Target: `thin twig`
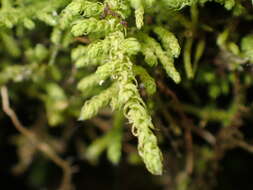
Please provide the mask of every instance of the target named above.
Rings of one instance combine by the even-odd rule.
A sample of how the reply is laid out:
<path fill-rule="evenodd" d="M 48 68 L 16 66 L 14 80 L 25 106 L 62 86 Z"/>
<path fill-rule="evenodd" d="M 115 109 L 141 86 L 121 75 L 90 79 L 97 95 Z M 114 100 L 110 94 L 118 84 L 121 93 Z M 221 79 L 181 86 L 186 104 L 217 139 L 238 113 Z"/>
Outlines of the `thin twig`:
<path fill-rule="evenodd" d="M 184 105 L 181 104 L 183 103 L 180 103 L 175 93 L 174 93 L 169 89 L 165 87 L 162 83 L 158 81 L 158 86 L 163 92 L 169 96 L 171 96 L 173 101 L 176 105 L 177 112 L 179 112 L 181 116 L 183 116 L 187 121 L 188 125 L 194 133 L 195 133 L 204 139 L 210 144 L 214 146 L 216 142 L 216 140 L 214 136 L 211 133 L 204 129 L 199 127 L 197 127 L 190 121 L 189 120 L 186 116 L 183 111 Z"/>
<path fill-rule="evenodd" d="M 253 145 L 249 144 L 248 143 L 241 140 L 235 140 L 235 142 L 234 143 L 238 146 L 247 151 L 251 153 L 253 153 Z"/>
<path fill-rule="evenodd" d="M 72 169 L 68 162 L 59 157 L 55 152 L 47 143 L 40 141 L 38 137 L 32 132 L 23 126 L 19 119 L 18 118 L 15 112 L 10 106 L 8 92 L 8 90 L 6 86 L 2 86 L 1 89 L 2 106 L 3 110 L 10 118 L 12 122 L 15 127 L 20 133 L 26 137 L 34 144 L 36 148 L 42 152 L 48 157 L 57 165 L 62 168 L 63 172 L 63 178 L 62 183 L 59 189 L 62 190 L 69 190 L 71 189 L 71 185 Z"/>
<path fill-rule="evenodd" d="M 107 122 L 102 119 L 98 118 L 94 117 L 96 118 L 92 118 L 90 121 L 95 125 L 101 130 L 104 132 L 107 132 L 111 127 L 111 125 Z"/>
<path fill-rule="evenodd" d="M 76 37 L 75 40 L 85 44 L 88 44 L 92 42 L 86 37 Z"/>
<path fill-rule="evenodd" d="M 169 89 L 160 81 L 158 81 L 157 84 L 160 90 L 166 94 L 172 97 L 173 100 L 176 105 L 175 109 L 181 118 L 182 119 L 180 122 L 185 131 L 185 134 L 184 139 L 185 137 L 186 152 L 187 156 L 186 157 L 186 171 L 189 176 L 193 171 L 194 165 L 193 142 L 191 129 L 193 125 L 194 126 L 191 120 L 187 118 L 187 117 L 181 108 L 181 104 L 177 97 L 175 93 L 174 93 Z"/>

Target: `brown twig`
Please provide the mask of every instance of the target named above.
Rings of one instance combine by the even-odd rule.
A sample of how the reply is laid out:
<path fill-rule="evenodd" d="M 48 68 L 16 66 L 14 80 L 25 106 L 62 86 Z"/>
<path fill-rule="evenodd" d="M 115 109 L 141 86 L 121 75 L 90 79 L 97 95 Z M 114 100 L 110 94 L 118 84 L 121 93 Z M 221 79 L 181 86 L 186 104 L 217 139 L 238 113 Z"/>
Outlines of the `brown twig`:
<path fill-rule="evenodd" d="M 190 127 L 192 131 L 201 137 L 205 140 L 210 144 L 214 146 L 216 142 L 216 140 L 214 136 L 211 133 L 204 129 L 199 127 L 197 127 L 187 118 L 182 109 L 185 107 L 179 102 L 179 101 L 175 93 L 174 93 L 169 89 L 164 86 L 160 81 L 157 82 L 158 86 L 161 90 L 161 91 L 171 97 L 172 97 L 173 103 L 177 104 L 176 105 L 177 112 L 179 112 L 181 116 L 185 119 L 186 119 L 187 122 L 186 122 L 189 127 Z"/>
<path fill-rule="evenodd" d="M 89 38 L 85 37 L 76 37 L 75 40 L 85 44 L 89 44 L 91 42 Z"/>
<path fill-rule="evenodd" d="M 159 89 L 163 92 L 171 97 L 172 97 L 172 102 L 173 100 L 176 105 L 175 110 L 178 113 L 182 120 L 180 122 L 185 131 L 184 135 L 186 148 L 186 155 L 187 153 L 186 160 L 186 171 L 189 176 L 192 173 L 194 165 L 194 161 L 193 146 L 192 136 L 191 129 L 193 125 L 192 121 L 189 119 L 187 117 L 183 111 L 181 109 L 181 105 L 175 93 L 174 93 L 169 89 L 160 81 L 158 81 L 157 84 Z"/>
<path fill-rule="evenodd" d="M 242 109 L 244 107 L 245 103 L 245 91 L 241 82 L 240 81 L 239 75 L 238 73 L 234 73 L 235 80 L 233 88 L 233 102 L 230 106 L 229 110 L 232 110 L 230 114 L 229 121 L 226 127 L 220 129 L 218 133 L 217 134 L 217 142 L 215 148 L 215 155 L 214 159 L 217 160 L 221 160 L 224 155 L 226 151 L 232 148 L 236 147 L 240 147 L 250 152 L 252 151 L 251 147 L 245 142 L 241 140 L 238 140 L 237 137 L 242 135 L 240 134 L 239 128 L 243 126 L 242 115 L 246 108 Z"/>
<path fill-rule="evenodd" d="M 97 117 L 93 118 L 90 120 L 90 121 L 100 129 L 101 131 L 106 132 L 111 128 L 111 125 L 107 122 L 104 120 Z"/>
<path fill-rule="evenodd" d="M 71 189 L 71 185 L 72 169 L 68 162 L 59 157 L 55 152 L 47 143 L 43 142 L 32 132 L 23 126 L 19 119 L 18 118 L 15 112 L 10 106 L 8 92 L 8 90 L 6 86 L 2 86 L 1 88 L 1 92 L 2 106 L 3 110 L 10 118 L 12 122 L 15 127 L 20 133 L 26 137 L 34 144 L 36 148 L 42 152 L 48 157 L 57 165 L 62 168 L 63 172 L 63 178 L 62 183 L 59 189 L 62 190 L 69 190 Z"/>
<path fill-rule="evenodd" d="M 247 143 L 247 142 L 240 140 L 235 140 L 235 142 L 234 143 L 239 147 L 251 153 L 253 153 L 253 145 Z"/>

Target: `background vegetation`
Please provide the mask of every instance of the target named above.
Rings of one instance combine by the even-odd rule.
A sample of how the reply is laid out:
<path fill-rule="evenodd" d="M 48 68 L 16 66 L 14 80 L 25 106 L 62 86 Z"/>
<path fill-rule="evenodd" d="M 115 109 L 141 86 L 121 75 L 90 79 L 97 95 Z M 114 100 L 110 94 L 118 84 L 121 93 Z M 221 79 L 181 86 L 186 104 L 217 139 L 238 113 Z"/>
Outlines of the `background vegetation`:
<path fill-rule="evenodd" d="M 1 0 L 0 17 L 0 83 L 2 108 L 0 112 L 0 145 L 1 149 L 0 166 L 0 184 L 8 184 L 8 189 L 124 189 L 213 190 L 252 189 L 251 172 L 253 168 L 252 90 L 253 78 L 253 33 L 252 23 L 253 17 L 252 2 L 248 0 L 94 0 L 83 0 Z"/>

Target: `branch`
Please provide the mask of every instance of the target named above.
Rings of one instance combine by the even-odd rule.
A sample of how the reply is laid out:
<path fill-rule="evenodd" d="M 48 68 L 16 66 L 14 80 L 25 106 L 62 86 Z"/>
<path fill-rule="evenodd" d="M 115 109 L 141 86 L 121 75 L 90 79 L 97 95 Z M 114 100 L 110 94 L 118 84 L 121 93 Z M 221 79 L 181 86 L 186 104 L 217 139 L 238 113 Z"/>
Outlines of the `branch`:
<path fill-rule="evenodd" d="M 70 166 L 68 162 L 59 157 L 55 152 L 47 143 L 40 141 L 38 137 L 32 132 L 24 127 L 18 118 L 16 114 L 12 108 L 10 106 L 9 99 L 8 90 L 6 86 L 2 86 L 1 88 L 1 92 L 2 106 L 3 110 L 10 118 L 12 122 L 15 127 L 20 133 L 26 137 L 34 144 L 36 148 L 46 155 L 49 158 L 57 165 L 63 170 L 63 178 L 62 183 L 59 189 L 62 190 L 70 190 L 71 188 L 72 167 Z"/>

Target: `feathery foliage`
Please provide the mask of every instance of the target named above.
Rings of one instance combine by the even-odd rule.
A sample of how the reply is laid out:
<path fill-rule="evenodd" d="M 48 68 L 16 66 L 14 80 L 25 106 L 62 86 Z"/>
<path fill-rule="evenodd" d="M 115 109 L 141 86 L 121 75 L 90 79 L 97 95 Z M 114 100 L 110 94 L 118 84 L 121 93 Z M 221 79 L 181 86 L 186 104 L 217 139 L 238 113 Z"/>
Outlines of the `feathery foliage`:
<path fill-rule="evenodd" d="M 157 88 L 164 90 L 161 84 L 161 80 L 166 80 L 170 86 L 179 86 L 188 90 L 191 85 L 184 80 L 196 80 L 200 85 L 208 83 L 208 95 L 214 100 L 223 94 L 230 93 L 230 84 L 235 82 L 236 72 L 242 72 L 242 65 L 253 63 L 253 35 L 244 31 L 242 36 L 230 35 L 236 29 L 229 22 L 220 32 L 212 22 L 206 23 L 202 21 L 200 10 L 211 3 L 224 8 L 234 18 L 245 18 L 245 23 L 253 20 L 252 12 L 248 11 L 248 2 L 241 0 L 164 0 L 159 1 L 149 0 L 106 0 L 102 1 L 92 0 L 43 0 L 39 1 L 31 0 L 2 0 L 0 12 L 0 48 L 4 49 L 1 58 L 0 86 L 25 83 L 24 89 L 31 97 L 39 99 L 44 104 L 48 125 L 53 126 L 63 125 L 68 119 L 74 117 L 77 121 L 92 120 L 102 111 L 109 107 L 115 113 L 112 127 L 103 135 L 95 139 L 88 147 L 84 157 L 92 162 L 96 162 L 103 151 L 107 149 L 107 158 L 116 165 L 120 162 L 124 132 L 123 126 L 130 123 L 132 135 L 138 139 L 137 150 L 148 171 L 155 175 L 163 175 L 163 157 L 158 143 L 164 139 L 159 136 L 160 131 L 155 126 L 151 115 L 156 113 L 152 106 L 156 97 Z M 231 71 L 227 80 L 220 81 L 216 78 L 217 73 L 211 72 L 208 66 L 198 69 L 200 60 L 204 56 L 208 40 L 204 36 L 210 33 L 216 35 L 216 47 L 219 51 L 217 60 L 230 62 L 223 67 Z M 214 102 L 210 107 L 202 110 L 186 105 L 181 108 L 175 108 L 181 117 L 185 117 L 179 109 L 184 109 L 205 120 L 223 120 L 222 125 L 232 122 L 232 115 L 239 109 L 235 103 L 230 105 L 232 110 L 227 113 L 212 111 Z M 190 17 L 182 12 L 189 9 Z M 169 117 L 170 122 L 181 123 Z M 171 92 L 165 90 L 177 102 Z M 251 76 L 244 80 L 251 82 Z"/>

